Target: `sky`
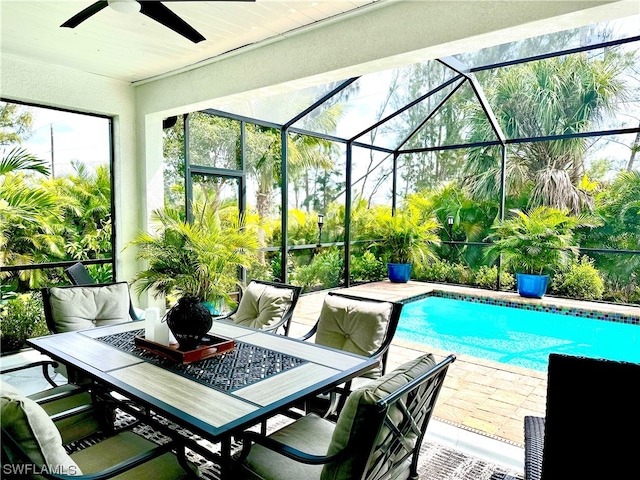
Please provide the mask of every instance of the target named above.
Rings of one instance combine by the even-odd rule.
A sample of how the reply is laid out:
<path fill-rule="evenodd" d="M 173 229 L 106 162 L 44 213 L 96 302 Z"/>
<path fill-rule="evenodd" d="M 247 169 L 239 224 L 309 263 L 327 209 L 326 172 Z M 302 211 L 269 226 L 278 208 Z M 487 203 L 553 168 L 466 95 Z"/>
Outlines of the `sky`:
<path fill-rule="evenodd" d="M 67 175 L 72 172 L 71 162 L 75 160 L 82 162 L 93 169 L 100 164 L 109 164 L 110 149 L 109 142 L 109 119 L 28 106 L 33 115 L 32 134 L 22 145 L 29 153 L 33 154 L 39 158 L 50 162 L 52 158 L 51 139 L 53 139 L 54 176 Z"/>

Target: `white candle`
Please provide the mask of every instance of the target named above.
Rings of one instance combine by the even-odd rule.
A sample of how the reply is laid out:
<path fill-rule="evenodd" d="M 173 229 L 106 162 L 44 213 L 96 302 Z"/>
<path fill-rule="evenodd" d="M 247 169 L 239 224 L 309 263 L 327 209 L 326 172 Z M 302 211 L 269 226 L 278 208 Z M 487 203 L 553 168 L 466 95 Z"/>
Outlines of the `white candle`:
<path fill-rule="evenodd" d="M 151 341 L 155 341 L 155 330 L 159 315 L 159 309 L 153 307 L 145 309 L 145 339 Z"/>
<path fill-rule="evenodd" d="M 159 320 L 155 324 L 154 337 L 154 341 L 163 345 L 169 345 L 169 329 L 167 323 L 161 319 L 157 319 Z"/>

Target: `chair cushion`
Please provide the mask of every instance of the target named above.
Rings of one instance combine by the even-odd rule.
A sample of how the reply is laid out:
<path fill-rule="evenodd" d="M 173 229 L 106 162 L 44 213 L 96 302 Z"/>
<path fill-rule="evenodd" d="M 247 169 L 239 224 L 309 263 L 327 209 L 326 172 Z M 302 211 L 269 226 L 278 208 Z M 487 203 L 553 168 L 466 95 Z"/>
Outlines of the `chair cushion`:
<path fill-rule="evenodd" d="M 322 469 L 322 465 L 311 465 L 298 462 L 259 445 L 253 445 L 249 455 L 243 464 L 242 478 L 260 479 L 297 480 L 303 479 L 307 480 L 319 479 Z M 325 455 L 331 440 L 335 424 L 314 414 L 308 414 L 270 435 L 271 438 L 309 454 L 320 455 Z"/>
<path fill-rule="evenodd" d="M 365 356 L 370 356 L 380 348 L 385 338 L 392 310 L 392 304 L 385 302 L 373 302 L 365 300 L 355 300 L 333 295 L 326 295 L 319 319 L 315 342 L 322 345 Z M 369 372 L 364 376 L 376 378 L 381 375 L 381 365 Z"/>
<path fill-rule="evenodd" d="M 273 325 L 280 321 L 286 313 L 292 304 L 294 292 L 290 289 L 276 287 L 255 282 L 250 282 L 243 294 L 236 312 L 230 318 L 234 323 L 252 328 L 259 329 L 265 328 Z"/>
<path fill-rule="evenodd" d="M 64 450 L 61 437 L 55 425 L 43 408 L 34 401 L 24 396 L 16 389 L 5 383 L 0 381 L 0 419 L 2 427 L 21 447 L 25 451 L 36 466 L 56 467 L 58 473 L 64 473 L 68 475 L 78 475 L 82 474 L 79 467 Z M 7 441 L 3 443 L 3 448 L 7 450 L 11 457 L 23 459 L 18 452 L 12 450 Z"/>
<path fill-rule="evenodd" d="M 157 445 L 130 431 L 126 431 L 72 454 L 73 458 L 86 474 L 96 473 L 152 449 Z M 114 477 L 114 480 L 175 480 L 187 477 L 186 473 L 179 464 L 176 456 L 170 452 Z M 194 469 L 196 465 L 191 465 Z"/>
<path fill-rule="evenodd" d="M 332 480 L 352 478 L 361 478 L 369 455 L 373 448 L 374 458 L 384 450 L 383 444 L 389 427 L 380 428 L 384 418 L 376 404 L 381 399 L 405 385 L 415 378 L 430 370 L 436 363 L 433 355 L 427 354 L 403 364 L 395 370 L 363 387 L 353 391 L 349 396 L 343 409 L 338 418 L 328 450 L 328 455 L 333 455 L 349 446 L 352 450 L 351 455 L 339 462 L 335 462 L 325 465 L 321 476 L 322 480 Z M 388 415 L 395 425 L 399 424 L 404 416 L 394 404 Z M 412 435 L 404 438 L 405 445 L 409 448 L 414 448 L 418 436 Z"/>
<path fill-rule="evenodd" d="M 124 282 L 118 282 L 109 285 L 85 286 L 76 286 L 69 288 L 54 287 L 50 288 L 50 303 L 52 317 L 58 332 L 65 332 L 121 323 L 131 320 L 129 316 L 129 309 L 130 301 L 128 284 Z"/>

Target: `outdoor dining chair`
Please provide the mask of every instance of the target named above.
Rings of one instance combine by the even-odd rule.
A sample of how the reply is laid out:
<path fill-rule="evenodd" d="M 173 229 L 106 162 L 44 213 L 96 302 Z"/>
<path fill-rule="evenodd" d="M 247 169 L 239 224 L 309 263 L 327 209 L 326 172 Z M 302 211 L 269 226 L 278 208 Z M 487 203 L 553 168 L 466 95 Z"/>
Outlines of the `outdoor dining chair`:
<path fill-rule="evenodd" d="M 85 475 L 81 478 L 110 478 L 117 475 L 119 480 L 138 479 L 170 480 L 188 478 L 197 478 L 194 467 L 186 459 L 183 446 L 172 441 L 160 446 L 128 430 L 106 431 L 102 432 L 98 422 L 93 420 L 96 413 L 102 410 L 99 402 L 78 401 L 86 392 L 74 393 L 64 397 L 57 396 L 35 399 L 23 396 L 18 389 L 0 381 L 0 414 L 2 442 L 2 458 L 3 474 L 8 478 L 27 478 L 46 473 L 48 478 L 72 478 L 65 475 Z M 74 450 L 72 442 L 87 438 L 89 447 Z M 65 447 L 72 451 L 70 455 Z"/>
<path fill-rule="evenodd" d="M 45 287 L 41 289 L 44 313 L 49 331 L 53 334 L 86 329 L 132 321 L 129 311 L 130 302 L 129 287 L 127 282 L 115 282 L 117 283 L 103 284 L 77 285 L 57 287 Z M 88 380 L 82 377 L 75 371 L 61 364 L 56 370 L 67 378 L 70 383 L 83 383 Z"/>
<path fill-rule="evenodd" d="M 335 423 L 311 413 L 265 437 L 255 432 L 244 432 L 242 453 L 237 457 L 235 478 L 242 479 L 282 480 L 317 479 L 418 479 L 417 471 L 419 450 L 449 366 L 456 359 L 452 354 L 436 365 L 433 355 L 427 354 L 408 362 L 370 384 L 352 392 Z"/>
<path fill-rule="evenodd" d="M 403 306 L 401 303 L 368 298 L 333 292 L 328 292 L 324 299 L 322 308 L 318 320 L 311 330 L 300 338 L 308 341 L 312 336 L 317 344 L 361 355 L 379 359 L 378 367 L 336 389 L 331 392 L 330 404 L 323 415 L 329 416 L 339 412 L 350 390 L 357 388 L 385 374 L 389 348 L 395 334 Z"/>
<path fill-rule="evenodd" d="M 288 335 L 294 310 L 301 292 L 303 288 L 282 283 L 259 280 L 251 280 L 245 289 L 241 293 L 240 301 L 235 309 L 227 314 L 215 318 L 215 320 L 229 320 L 239 325 L 274 332 L 281 330 L 284 335 Z"/>
<path fill-rule="evenodd" d="M 52 360 L 40 360 L 42 361 L 31 362 L 17 366 L 0 370 L 2 375 L 33 368 L 42 368 L 43 374 L 51 387 L 27 396 L 31 400 L 38 402 L 44 409 L 48 415 L 56 415 L 64 411 L 73 411 L 72 415 L 66 415 L 56 421 L 56 425 L 65 443 L 71 443 L 88 435 L 99 428 L 108 429 L 112 426 L 112 416 L 104 409 L 99 417 L 94 408 L 90 413 L 87 406 L 92 404 L 93 400 L 87 385 L 81 386 L 67 383 L 59 385 L 54 382 L 48 373 L 48 369 L 58 367 L 58 363 Z M 0 381 L 0 394 L 4 396 L 6 391 L 11 391 L 15 390 L 8 382 Z"/>
<path fill-rule="evenodd" d="M 126 281 L 106 284 L 76 285 L 57 287 L 45 287 L 41 289 L 45 318 L 48 327 L 51 333 L 60 333 L 121 323 L 131 321 L 129 310 L 130 300 L 129 287 Z"/>
<path fill-rule="evenodd" d="M 97 283 L 93 277 L 92 278 L 85 266 L 82 262 L 78 262 L 65 269 L 65 273 L 73 285 L 92 285 Z M 137 312 L 130 298 L 129 300 L 129 314 L 132 320 L 136 321 L 141 319 L 141 315 Z"/>
<path fill-rule="evenodd" d="M 608 479 L 618 478 L 623 479 L 638 478 L 637 446 L 633 440 L 640 429 L 640 411 L 637 407 L 637 390 L 640 379 L 640 364 L 634 363 L 559 354 L 549 354 L 547 394 L 545 417 L 526 416 L 524 422 L 525 444 L 525 480 Z"/>

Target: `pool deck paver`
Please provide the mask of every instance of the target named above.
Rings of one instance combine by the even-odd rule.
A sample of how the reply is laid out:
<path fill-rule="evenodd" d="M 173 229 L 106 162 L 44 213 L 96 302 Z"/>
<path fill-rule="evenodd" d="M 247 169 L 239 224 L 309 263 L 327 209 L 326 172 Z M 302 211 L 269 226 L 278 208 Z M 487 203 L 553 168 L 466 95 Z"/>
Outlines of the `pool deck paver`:
<path fill-rule="evenodd" d="M 546 373 L 477 358 L 462 354 L 456 354 L 457 359 L 450 367 L 434 412 L 435 418 L 458 427 L 515 445 L 522 446 L 524 442 L 523 422 L 526 415 L 544 416 L 546 397 Z M 541 299 L 526 299 L 513 292 L 498 292 L 474 288 L 412 281 L 405 284 L 380 281 L 339 290 L 366 297 L 397 301 L 437 290 L 481 296 L 485 296 L 528 303 L 535 303 L 590 310 L 604 311 L 640 316 L 640 307 L 634 307 L 568 300 L 546 296 Z M 317 320 L 326 291 L 303 294 L 295 308 L 290 336 L 297 337 L 306 333 Z M 420 344 L 394 339 L 391 346 L 388 361 L 388 372 L 406 361 L 430 351 L 439 359 L 450 353 Z"/>

